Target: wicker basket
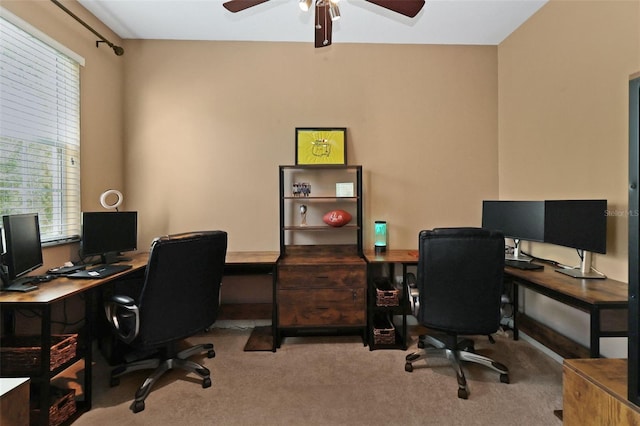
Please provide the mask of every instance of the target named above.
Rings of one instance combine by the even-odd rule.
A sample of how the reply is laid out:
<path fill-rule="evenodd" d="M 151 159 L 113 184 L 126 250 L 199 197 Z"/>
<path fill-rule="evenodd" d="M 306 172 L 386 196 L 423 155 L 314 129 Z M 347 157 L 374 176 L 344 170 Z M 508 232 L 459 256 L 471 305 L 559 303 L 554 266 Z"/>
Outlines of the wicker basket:
<path fill-rule="evenodd" d="M 55 387 L 51 387 L 49 413 L 49 426 L 57 426 L 63 423 L 76 412 L 75 391 L 74 389 L 63 389 Z M 30 424 L 35 426 L 40 423 L 40 409 L 36 408 L 31 410 L 30 417 Z"/>
<path fill-rule="evenodd" d="M 387 316 L 381 315 L 377 315 L 374 317 L 373 326 L 374 324 L 373 334 L 374 344 L 394 344 L 396 340 L 395 329 L 394 325 Z"/>
<path fill-rule="evenodd" d="M 377 278 L 374 282 L 376 289 L 376 306 L 399 306 L 399 290 L 393 287 L 390 282 L 387 278 Z"/>
<path fill-rule="evenodd" d="M 7 336 L 2 338 L 2 343 L 0 346 L 0 367 L 2 374 L 22 374 L 29 375 L 40 371 L 41 355 L 41 336 Z M 66 362 L 72 359 L 76 356 L 77 343 L 77 334 L 72 334 L 68 335 L 51 335 L 52 345 L 50 349 L 50 363 L 49 370 L 52 371 Z"/>

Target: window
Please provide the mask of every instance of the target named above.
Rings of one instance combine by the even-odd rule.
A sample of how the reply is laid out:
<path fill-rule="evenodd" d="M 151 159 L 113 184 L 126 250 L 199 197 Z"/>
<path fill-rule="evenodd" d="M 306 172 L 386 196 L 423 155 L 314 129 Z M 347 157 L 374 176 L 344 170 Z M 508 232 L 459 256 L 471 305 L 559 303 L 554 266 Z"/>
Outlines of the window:
<path fill-rule="evenodd" d="M 42 243 L 52 243 L 78 239 L 80 234 L 80 129 L 80 66 L 84 61 L 48 37 L 3 9 L 0 10 L 0 215 L 35 212 L 39 214 Z"/>

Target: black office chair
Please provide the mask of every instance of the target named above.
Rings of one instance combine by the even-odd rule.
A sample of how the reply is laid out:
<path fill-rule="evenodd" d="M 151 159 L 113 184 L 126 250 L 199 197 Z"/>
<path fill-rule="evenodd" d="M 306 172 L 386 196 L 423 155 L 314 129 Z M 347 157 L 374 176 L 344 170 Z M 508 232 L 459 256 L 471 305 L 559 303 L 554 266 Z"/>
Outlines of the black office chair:
<path fill-rule="evenodd" d="M 501 233 L 479 228 L 442 228 L 419 233 L 418 288 L 420 302 L 418 320 L 429 330 L 429 334 L 420 337 L 419 347 L 425 348 L 406 356 L 405 371 L 413 372 L 413 363 L 429 356 L 437 356 L 449 359 L 457 375 L 459 398 L 468 399 L 469 392 L 460 361 L 469 361 L 489 367 L 500 374 L 500 382 L 509 383 L 508 367 L 474 352 L 474 341 L 459 336 L 490 335 L 499 329 L 504 262 L 504 238 Z"/>
<path fill-rule="evenodd" d="M 156 381 L 168 370 L 177 367 L 196 374 L 202 378 L 202 388 L 211 387 L 210 371 L 201 365 L 186 358 L 206 351 L 209 358 L 213 358 L 215 354 L 212 343 L 198 345 L 179 351 L 178 347 L 182 340 L 208 329 L 216 321 L 219 305 L 219 296 L 227 248 L 227 233 L 223 231 L 207 231 L 168 236 L 157 238 L 152 244 L 141 292 L 136 296 L 113 295 L 105 304 L 107 317 L 119 339 L 130 346 L 133 352 L 125 356 L 126 363 L 111 371 L 111 386 L 118 386 L 120 376 L 140 369 L 156 369 L 136 392 L 131 408 L 134 414 L 145 409 L 145 400 Z"/>

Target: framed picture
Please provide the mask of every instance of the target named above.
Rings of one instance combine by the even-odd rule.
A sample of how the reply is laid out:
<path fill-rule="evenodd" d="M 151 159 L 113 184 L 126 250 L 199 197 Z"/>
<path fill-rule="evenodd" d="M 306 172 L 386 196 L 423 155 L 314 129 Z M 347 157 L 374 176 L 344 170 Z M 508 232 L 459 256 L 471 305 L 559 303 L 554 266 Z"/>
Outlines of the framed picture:
<path fill-rule="evenodd" d="M 346 165 L 347 154 L 346 128 L 296 128 L 295 157 L 295 165 L 326 165 L 331 164 L 342 165 Z"/>

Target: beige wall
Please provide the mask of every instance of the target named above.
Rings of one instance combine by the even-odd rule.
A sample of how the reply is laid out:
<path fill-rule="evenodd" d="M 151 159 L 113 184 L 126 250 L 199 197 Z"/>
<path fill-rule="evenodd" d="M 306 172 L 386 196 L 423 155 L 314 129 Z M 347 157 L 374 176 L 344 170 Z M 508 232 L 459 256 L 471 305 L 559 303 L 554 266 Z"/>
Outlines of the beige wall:
<path fill-rule="evenodd" d="M 98 195 L 107 188 L 123 189 L 127 208 L 140 211 L 140 249 L 144 249 L 155 235 L 213 227 L 230 231 L 230 250 L 274 249 L 278 247 L 277 165 L 294 162 L 294 128 L 298 126 L 343 126 L 348 128 L 348 162 L 365 167 L 365 245 L 372 246 L 372 221 L 388 220 L 391 248 L 415 247 L 418 230 L 437 226 L 480 225 L 482 199 L 608 198 L 612 210 L 627 210 L 627 77 L 640 69 L 640 3 L 636 1 L 551 1 L 499 46 L 463 46 L 339 45 L 315 50 L 310 44 L 161 41 L 125 40 L 126 55 L 118 58 L 105 46 L 96 49 L 94 36 L 48 1 L 2 1 L 3 6 L 85 57 L 88 65 L 82 70 L 82 209 L 99 209 Z M 627 217 L 610 217 L 607 256 L 595 256 L 595 267 L 612 277 L 626 282 L 627 254 Z M 589 323 L 579 314 L 527 293 L 526 308 L 534 315 L 549 318 L 569 335 L 585 341 Z M 576 260 L 573 250 L 538 244 L 528 248 L 535 254 L 570 263 Z M 47 267 L 76 257 L 77 244 L 44 251 Z M 65 2 L 72 10 L 117 44 L 122 41 L 75 2 Z"/>
<path fill-rule="evenodd" d="M 140 216 L 140 247 L 159 234 L 209 228 L 228 230 L 230 250 L 278 250 L 278 165 L 294 163 L 295 126 L 347 126 L 349 164 L 363 164 L 365 247 L 373 247 L 373 220 L 388 220 L 390 248 L 416 248 L 418 230 L 438 226 L 481 224 L 481 200 L 497 197 L 497 47 L 480 46 L 335 45 L 328 49 L 315 49 L 308 43 L 215 42 L 126 40 L 125 97 L 126 195 Z"/>
<path fill-rule="evenodd" d="M 606 198 L 614 215 L 608 218 L 607 255 L 594 255 L 594 266 L 611 278 L 627 282 L 628 202 L 628 76 L 640 69 L 640 1 L 566 1 L 552 0 L 501 44 L 498 49 L 499 113 L 499 191 L 501 199 L 522 199 Z M 586 317 L 574 310 L 567 310 L 538 295 L 527 293 L 525 305 L 533 316 L 588 344 L 588 322 Z M 533 244 L 527 249 L 537 256 L 551 258 L 571 265 L 580 263 L 574 249 L 542 244 Z M 626 340 L 614 355 L 626 356 Z"/>
<path fill-rule="evenodd" d="M 102 210 L 99 199 L 101 193 L 108 188 L 122 188 L 124 182 L 123 159 L 123 119 L 122 104 L 124 57 L 117 57 L 110 48 L 104 44 L 96 48 L 97 37 L 50 1 L 12 1 L 2 0 L 1 6 L 75 52 L 85 58 L 85 66 L 81 68 L 81 172 L 82 210 Z M 45 265 L 37 272 L 41 273 L 44 269 L 60 265 L 66 261 L 78 259 L 78 244 L 67 244 L 62 246 L 47 248 L 43 251 Z M 112 42 L 119 46 L 122 42 L 116 35 L 82 7 L 74 1 L 61 2 L 75 14 Z"/>

